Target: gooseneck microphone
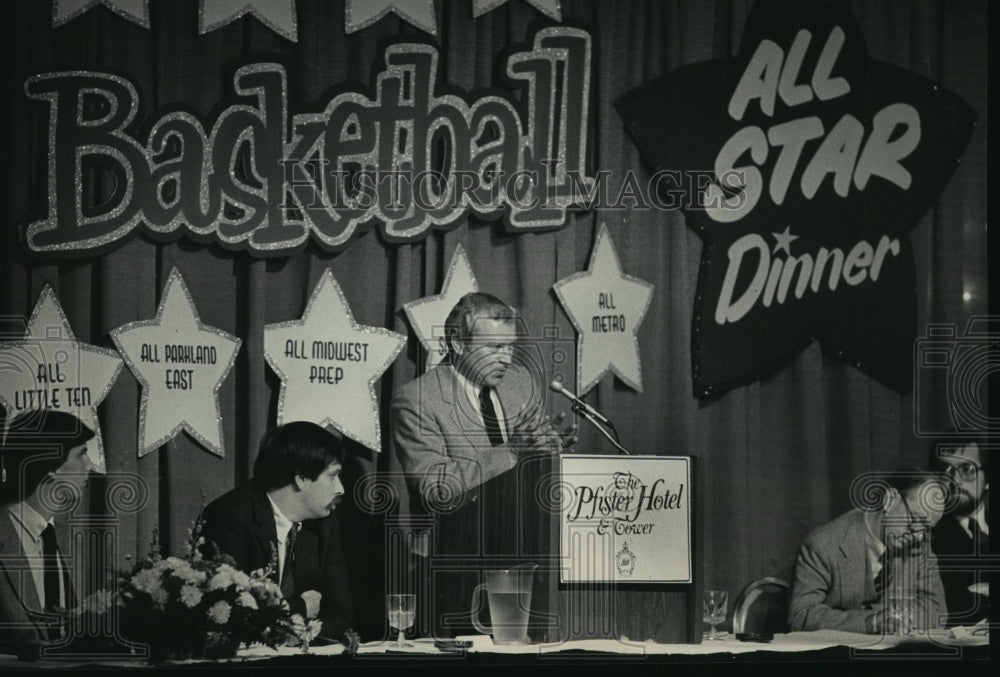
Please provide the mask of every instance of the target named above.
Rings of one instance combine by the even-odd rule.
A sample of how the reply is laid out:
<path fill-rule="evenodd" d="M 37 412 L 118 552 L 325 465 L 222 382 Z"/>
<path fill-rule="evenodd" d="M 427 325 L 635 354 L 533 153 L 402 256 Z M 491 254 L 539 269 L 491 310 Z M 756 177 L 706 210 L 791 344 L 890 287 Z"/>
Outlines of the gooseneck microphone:
<path fill-rule="evenodd" d="M 577 406 L 583 409 L 594 418 L 606 425 L 611 425 L 609 420 L 595 409 L 578 397 L 571 391 L 565 388 L 559 380 L 553 380 L 550 384 L 550 389 L 557 393 L 560 393 L 571 401 Z"/>
<path fill-rule="evenodd" d="M 578 397 L 571 391 L 565 388 L 559 380 L 552 380 L 550 384 L 550 389 L 563 395 L 573 403 L 573 409 L 593 424 L 602 434 L 611 443 L 623 454 L 630 456 L 630 452 L 619 443 L 617 431 L 609 419 Z M 614 434 L 613 438 L 603 426 L 607 426 Z"/>

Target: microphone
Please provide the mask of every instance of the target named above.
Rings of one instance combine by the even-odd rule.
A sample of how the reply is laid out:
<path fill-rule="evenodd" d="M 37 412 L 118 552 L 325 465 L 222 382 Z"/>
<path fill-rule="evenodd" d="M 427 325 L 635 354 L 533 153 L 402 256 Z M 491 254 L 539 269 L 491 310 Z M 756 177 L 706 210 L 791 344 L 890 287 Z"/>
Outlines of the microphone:
<path fill-rule="evenodd" d="M 562 383 L 556 379 L 550 382 L 550 389 L 555 392 L 563 395 L 575 404 L 583 409 L 591 416 L 605 425 L 611 425 L 609 420 L 595 409 L 575 395 L 573 392 L 563 387 Z"/>

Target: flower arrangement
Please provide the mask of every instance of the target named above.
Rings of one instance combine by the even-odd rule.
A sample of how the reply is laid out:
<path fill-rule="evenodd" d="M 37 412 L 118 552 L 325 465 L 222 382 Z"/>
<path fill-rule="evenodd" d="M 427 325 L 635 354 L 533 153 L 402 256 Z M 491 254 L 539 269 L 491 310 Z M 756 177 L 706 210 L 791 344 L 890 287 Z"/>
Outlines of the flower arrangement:
<path fill-rule="evenodd" d="M 278 646 L 302 646 L 304 651 L 322 628 L 319 620 L 307 621 L 298 614 L 291 614 L 277 584 L 270 579 L 271 567 L 247 573 L 237 570 L 233 559 L 223 554 L 205 558 L 202 551 L 201 521 L 196 521 L 190 532 L 183 556 L 162 556 L 155 530 L 150 554 L 120 575 L 118 589 L 114 601 L 121 610 L 123 634 L 131 640 L 148 643 L 154 652 L 154 658 L 199 656 L 209 658 L 233 656 L 240 644 L 263 644 L 274 648 Z"/>

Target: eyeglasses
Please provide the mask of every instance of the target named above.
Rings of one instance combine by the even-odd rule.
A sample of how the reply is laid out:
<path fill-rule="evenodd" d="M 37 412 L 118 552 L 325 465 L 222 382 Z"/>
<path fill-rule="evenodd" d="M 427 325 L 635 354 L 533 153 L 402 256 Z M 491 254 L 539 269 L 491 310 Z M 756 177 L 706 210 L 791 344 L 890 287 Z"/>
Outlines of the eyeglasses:
<path fill-rule="evenodd" d="M 942 461 L 944 466 L 942 472 L 947 475 L 957 475 L 960 479 L 968 481 L 974 479 L 980 471 L 980 467 L 976 464 L 972 462 L 965 462 L 953 464 Z"/>

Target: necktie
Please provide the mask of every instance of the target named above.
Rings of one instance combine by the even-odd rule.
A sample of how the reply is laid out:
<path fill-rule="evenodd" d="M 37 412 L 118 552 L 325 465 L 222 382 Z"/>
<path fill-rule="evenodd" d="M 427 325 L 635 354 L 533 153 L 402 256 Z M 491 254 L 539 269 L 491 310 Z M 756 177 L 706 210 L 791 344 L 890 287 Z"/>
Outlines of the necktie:
<path fill-rule="evenodd" d="M 874 579 L 874 590 L 876 598 L 877 599 L 881 600 L 885 591 L 885 586 L 887 575 L 887 559 L 884 552 L 879 558 L 879 564 L 881 565 Z"/>
<path fill-rule="evenodd" d="M 44 605 L 47 610 L 63 606 L 60 592 L 58 554 L 55 531 L 52 524 L 48 524 L 41 533 L 44 571 L 43 571 Z"/>
<path fill-rule="evenodd" d="M 502 445 L 504 441 L 499 425 L 499 421 L 490 395 L 491 389 L 485 386 L 480 390 L 480 407 L 489 440 L 492 446 Z"/>
<path fill-rule="evenodd" d="M 974 517 L 969 519 L 968 526 L 971 539 L 974 544 L 978 541 L 980 534 L 980 530 L 978 522 Z"/>
<path fill-rule="evenodd" d="M 971 551 L 973 555 L 987 554 L 989 551 L 989 535 L 983 532 L 977 519 L 973 517 L 968 521 L 969 533 L 972 545 Z"/>
<path fill-rule="evenodd" d="M 294 573 L 295 555 L 294 547 L 298 531 L 300 527 L 299 523 L 293 523 L 286 538 L 286 549 L 283 570 L 280 585 L 280 589 L 284 598 L 291 599 L 295 589 L 295 577 Z"/>

